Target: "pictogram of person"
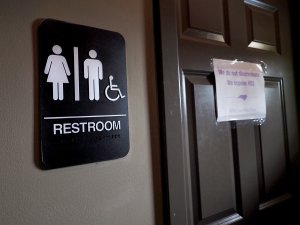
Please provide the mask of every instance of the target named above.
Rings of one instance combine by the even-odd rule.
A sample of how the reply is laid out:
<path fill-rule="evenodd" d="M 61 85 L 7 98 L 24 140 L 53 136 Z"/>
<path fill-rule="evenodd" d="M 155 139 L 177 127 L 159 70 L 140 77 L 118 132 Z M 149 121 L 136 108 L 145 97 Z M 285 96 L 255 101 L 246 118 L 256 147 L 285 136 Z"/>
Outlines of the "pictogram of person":
<path fill-rule="evenodd" d="M 85 79 L 89 79 L 89 99 L 92 100 L 98 100 L 100 99 L 99 92 L 99 80 L 102 80 L 103 78 L 103 67 L 101 61 L 97 59 L 95 59 L 97 56 L 97 52 L 94 50 L 90 50 L 89 53 L 90 58 L 84 60 L 84 77 Z"/>
<path fill-rule="evenodd" d="M 52 83 L 53 83 L 53 100 L 63 100 L 64 98 L 63 84 L 65 83 L 69 83 L 67 76 L 67 75 L 70 76 L 71 74 L 66 60 L 65 57 L 60 55 L 62 53 L 62 49 L 59 45 L 55 45 L 51 48 L 54 54 L 48 56 L 48 57 L 44 71 L 45 74 L 48 74 L 47 82 Z"/>
<path fill-rule="evenodd" d="M 114 78 L 111 74 L 109 77 L 109 84 L 105 89 L 105 94 L 106 98 L 110 100 L 111 101 L 116 101 L 120 98 L 124 98 L 126 96 L 122 94 L 120 89 L 119 88 L 117 84 L 113 84 L 113 80 Z M 113 97 L 111 96 L 111 92 L 117 92 L 118 94 Z"/>

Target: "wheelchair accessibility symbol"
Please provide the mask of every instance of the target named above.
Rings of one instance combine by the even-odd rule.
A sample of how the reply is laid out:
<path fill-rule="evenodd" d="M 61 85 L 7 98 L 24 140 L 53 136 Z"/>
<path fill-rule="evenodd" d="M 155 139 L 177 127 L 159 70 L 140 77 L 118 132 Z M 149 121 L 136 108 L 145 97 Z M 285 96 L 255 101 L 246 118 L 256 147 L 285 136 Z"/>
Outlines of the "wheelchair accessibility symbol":
<path fill-rule="evenodd" d="M 121 91 L 118 87 L 118 85 L 112 83 L 114 82 L 112 82 L 114 78 L 111 74 L 109 77 L 109 84 L 105 89 L 105 95 L 108 100 L 112 101 L 116 101 L 120 98 L 124 98 L 125 96 L 126 95 L 122 95 Z"/>

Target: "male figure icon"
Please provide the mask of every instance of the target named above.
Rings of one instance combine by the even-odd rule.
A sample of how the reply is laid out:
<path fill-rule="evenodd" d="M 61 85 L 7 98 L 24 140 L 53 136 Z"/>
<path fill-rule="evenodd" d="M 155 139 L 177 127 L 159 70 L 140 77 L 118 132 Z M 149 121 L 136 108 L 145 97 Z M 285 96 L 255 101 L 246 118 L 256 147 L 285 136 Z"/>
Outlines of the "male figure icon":
<path fill-rule="evenodd" d="M 89 53 L 90 58 L 84 60 L 84 77 L 85 79 L 89 79 L 89 99 L 92 100 L 98 100 L 100 99 L 99 90 L 99 80 L 102 80 L 103 78 L 103 67 L 101 61 L 97 59 L 95 59 L 97 56 L 97 52 L 94 50 L 90 50 Z"/>

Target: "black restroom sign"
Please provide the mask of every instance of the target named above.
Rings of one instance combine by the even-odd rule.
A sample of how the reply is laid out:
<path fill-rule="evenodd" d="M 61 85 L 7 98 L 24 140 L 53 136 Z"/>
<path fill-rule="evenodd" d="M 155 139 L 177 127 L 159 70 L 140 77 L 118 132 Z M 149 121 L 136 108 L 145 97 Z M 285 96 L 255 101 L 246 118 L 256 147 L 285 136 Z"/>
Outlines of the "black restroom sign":
<path fill-rule="evenodd" d="M 123 37 L 118 33 L 110 31 L 72 24 L 54 20 L 46 19 L 40 25 L 38 29 L 38 45 L 40 100 L 40 119 L 41 151 L 42 161 L 46 169 L 62 167 L 110 160 L 123 157 L 129 152 L 128 106 L 127 85 L 125 53 L 125 42 Z"/>

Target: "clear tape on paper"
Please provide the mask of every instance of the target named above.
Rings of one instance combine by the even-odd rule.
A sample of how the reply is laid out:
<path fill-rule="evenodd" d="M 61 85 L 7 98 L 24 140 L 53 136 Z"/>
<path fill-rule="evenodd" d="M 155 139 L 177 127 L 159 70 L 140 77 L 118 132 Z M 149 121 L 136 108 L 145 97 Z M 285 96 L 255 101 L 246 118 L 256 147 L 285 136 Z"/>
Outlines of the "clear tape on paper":
<path fill-rule="evenodd" d="M 265 122 L 266 116 L 266 110 L 265 87 L 264 76 L 267 72 L 267 64 L 262 61 L 258 63 L 240 61 L 239 59 L 231 60 L 215 59 L 215 58 L 211 60 L 211 65 L 214 71 L 215 77 L 217 112 L 217 122 L 230 121 L 236 121 L 241 120 L 252 121 L 257 125 L 261 125 Z"/>

